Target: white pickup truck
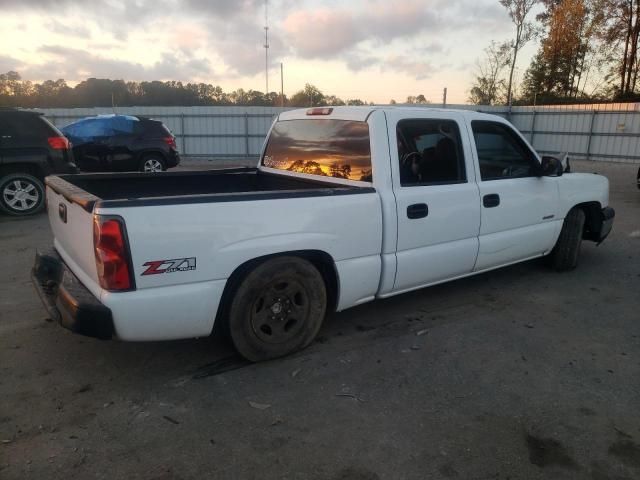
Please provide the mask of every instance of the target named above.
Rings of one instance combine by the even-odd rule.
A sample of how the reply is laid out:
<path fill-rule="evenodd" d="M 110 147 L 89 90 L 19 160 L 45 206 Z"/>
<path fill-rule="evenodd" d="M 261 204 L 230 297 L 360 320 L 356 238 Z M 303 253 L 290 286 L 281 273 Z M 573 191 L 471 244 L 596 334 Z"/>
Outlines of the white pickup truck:
<path fill-rule="evenodd" d="M 228 332 L 237 350 L 249 360 L 258 361 L 282 356 L 307 346 L 315 338 L 327 311 L 339 311 L 368 302 L 546 255 L 554 269 L 565 270 L 575 268 L 582 239 L 601 243 L 613 227 L 614 210 L 608 206 L 609 180 L 596 174 L 564 173 L 560 160 L 540 157 L 508 122 L 498 116 L 444 109 L 377 107 L 329 107 L 281 112 L 269 132 L 257 168 L 149 174 L 102 174 L 47 177 L 47 208 L 54 239 L 53 251 L 37 253 L 32 278 L 49 313 L 68 329 L 87 335 L 131 341 L 167 340 L 211 335 L 215 324 Z"/>

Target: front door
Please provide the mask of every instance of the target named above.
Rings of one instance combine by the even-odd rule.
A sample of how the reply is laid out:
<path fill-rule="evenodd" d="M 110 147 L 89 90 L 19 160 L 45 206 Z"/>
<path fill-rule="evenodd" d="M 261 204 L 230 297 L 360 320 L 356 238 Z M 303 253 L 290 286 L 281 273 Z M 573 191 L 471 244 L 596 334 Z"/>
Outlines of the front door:
<path fill-rule="evenodd" d="M 558 189 L 557 178 L 539 176 L 539 161 L 523 139 L 508 124 L 492 121 L 471 121 L 471 128 L 476 145 L 481 209 L 480 247 L 475 268 L 478 271 L 499 266 L 542 255 L 551 249 L 562 223 L 558 218 Z"/>
<path fill-rule="evenodd" d="M 464 126 L 456 120 L 456 116 L 442 112 L 435 118 L 420 118 L 420 112 L 413 118 L 394 116 L 393 112 L 388 114 L 389 136 L 396 141 L 391 153 L 394 189 L 398 216 L 397 267 L 394 291 L 399 292 L 421 287 L 467 274 L 472 271 L 477 256 L 480 221 L 479 193 L 476 183 L 470 144 L 460 133 Z"/>

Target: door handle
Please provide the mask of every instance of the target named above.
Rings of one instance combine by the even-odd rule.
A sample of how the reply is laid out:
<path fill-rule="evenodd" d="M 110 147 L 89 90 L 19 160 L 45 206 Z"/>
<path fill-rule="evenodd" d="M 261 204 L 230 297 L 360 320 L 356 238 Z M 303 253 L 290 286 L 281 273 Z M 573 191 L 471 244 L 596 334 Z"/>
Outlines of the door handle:
<path fill-rule="evenodd" d="M 424 203 L 417 204 L 412 204 L 407 207 L 407 217 L 410 219 L 416 219 L 423 218 L 428 216 L 428 205 Z"/>
<path fill-rule="evenodd" d="M 500 205 L 500 196 L 497 194 L 488 194 L 483 197 L 483 206 L 486 208 L 492 208 L 496 207 Z"/>

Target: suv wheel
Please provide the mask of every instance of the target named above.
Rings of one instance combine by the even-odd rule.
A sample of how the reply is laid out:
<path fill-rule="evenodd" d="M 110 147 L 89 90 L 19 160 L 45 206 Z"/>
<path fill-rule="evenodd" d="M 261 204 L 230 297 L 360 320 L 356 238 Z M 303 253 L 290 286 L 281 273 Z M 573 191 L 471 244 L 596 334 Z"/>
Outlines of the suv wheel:
<path fill-rule="evenodd" d="M 10 215 L 17 216 L 35 214 L 43 209 L 45 196 L 43 183 L 38 179 L 30 174 L 22 173 L 16 173 L 0 177 L 0 210 Z"/>
<path fill-rule="evenodd" d="M 147 173 L 161 172 L 166 169 L 164 160 L 158 155 L 146 155 L 142 160 L 141 164 L 140 171 Z"/>

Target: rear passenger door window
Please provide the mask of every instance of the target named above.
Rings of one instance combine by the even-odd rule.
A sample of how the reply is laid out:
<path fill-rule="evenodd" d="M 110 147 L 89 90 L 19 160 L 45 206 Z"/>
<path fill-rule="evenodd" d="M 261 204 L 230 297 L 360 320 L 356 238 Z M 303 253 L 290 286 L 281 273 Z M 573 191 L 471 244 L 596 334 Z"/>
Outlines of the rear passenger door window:
<path fill-rule="evenodd" d="M 389 141 L 392 145 L 391 159 L 397 217 L 397 238 L 396 245 L 394 290 L 398 292 L 420 287 L 467 274 L 472 271 L 478 251 L 478 235 L 480 220 L 480 204 L 477 184 L 467 178 L 476 179 L 471 167 L 470 144 L 467 131 L 459 114 L 419 109 L 395 109 L 387 112 Z"/>
<path fill-rule="evenodd" d="M 472 128 L 478 156 L 479 166 L 482 181 L 512 178 L 519 178 L 536 176 L 538 163 L 533 154 L 518 135 L 506 125 L 497 122 L 483 121 L 472 121 Z"/>
<path fill-rule="evenodd" d="M 397 131 L 398 152 L 401 186 L 406 187 L 424 185 L 434 185 L 463 183 L 467 181 L 463 153 L 458 125 L 455 121 L 434 119 L 407 119 L 398 122 Z"/>

